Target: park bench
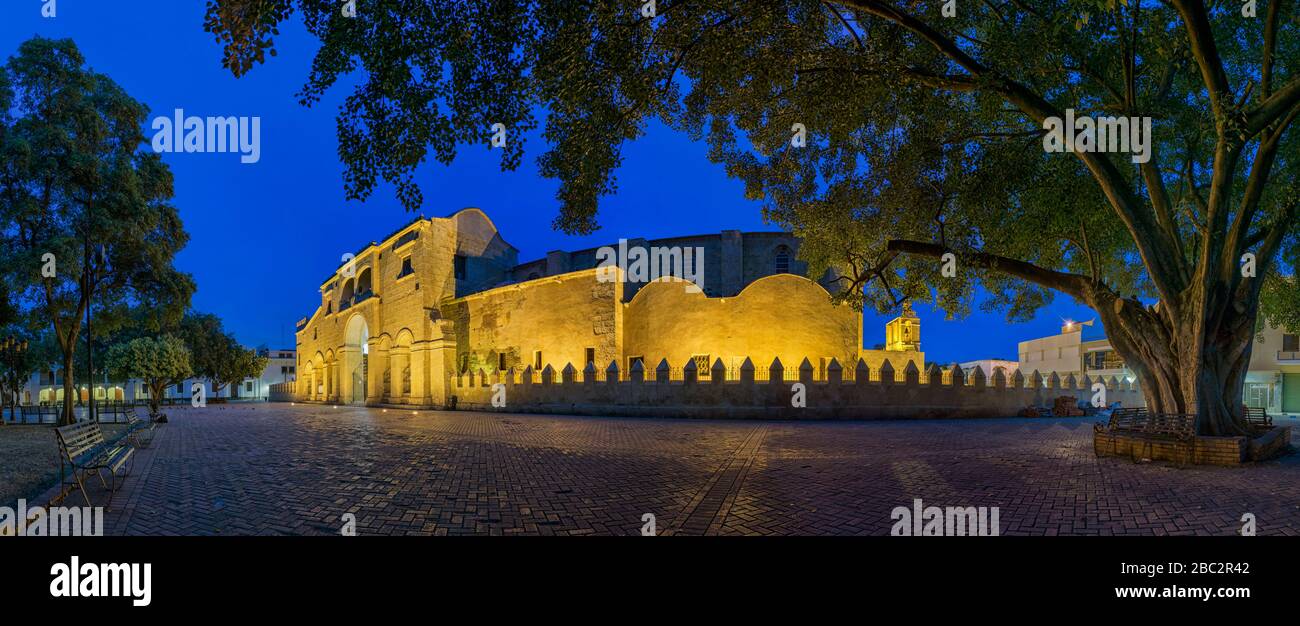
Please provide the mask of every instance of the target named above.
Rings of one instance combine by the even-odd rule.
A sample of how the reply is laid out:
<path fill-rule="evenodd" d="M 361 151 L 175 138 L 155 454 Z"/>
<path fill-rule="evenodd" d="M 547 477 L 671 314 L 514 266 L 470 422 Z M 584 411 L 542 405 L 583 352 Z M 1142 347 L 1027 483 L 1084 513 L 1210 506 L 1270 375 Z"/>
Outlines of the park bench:
<path fill-rule="evenodd" d="M 1143 456 L 1150 458 L 1150 448 L 1156 440 L 1172 440 L 1190 444 L 1196 436 L 1195 414 L 1180 414 L 1150 413 L 1144 408 L 1121 408 L 1113 411 L 1107 425 L 1097 424 L 1093 426 L 1095 430 L 1112 434 L 1125 434 L 1134 435 L 1143 441 Z M 1189 463 L 1191 459 L 1191 445 L 1187 450 Z M 1133 448 L 1135 462 L 1137 455 L 1137 448 Z"/>
<path fill-rule="evenodd" d="M 129 464 L 135 449 L 129 445 L 106 444 L 100 425 L 93 422 L 80 422 L 55 429 L 60 451 L 60 485 L 61 491 L 68 484 L 63 469 L 68 466 L 74 484 L 81 489 L 87 506 L 92 506 L 85 486 L 85 479 L 93 472 L 109 492 L 109 507 L 113 496 L 130 469 Z M 105 480 L 103 470 L 109 471 L 112 480 Z"/>
<path fill-rule="evenodd" d="M 141 419 L 136 412 L 133 407 L 128 407 L 125 413 L 128 427 L 127 436 L 132 445 L 137 448 L 148 448 L 152 442 L 156 431 L 157 425 L 152 419 L 148 420 Z"/>
<path fill-rule="evenodd" d="M 1153 437 L 1184 440 L 1193 438 L 1195 434 L 1195 414 L 1178 414 L 1150 413 L 1140 408 L 1131 408 L 1127 409 L 1115 409 L 1105 429 L 1114 432 L 1125 432 L 1145 435 Z"/>
<path fill-rule="evenodd" d="M 1246 407 L 1243 416 L 1247 425 L 1253 428 L 1261 430 L 1266 430 L 1272 428 L 1273 424 L 1270 416 L 1267 414 L 1265 409 L 1260 407 Z"/>

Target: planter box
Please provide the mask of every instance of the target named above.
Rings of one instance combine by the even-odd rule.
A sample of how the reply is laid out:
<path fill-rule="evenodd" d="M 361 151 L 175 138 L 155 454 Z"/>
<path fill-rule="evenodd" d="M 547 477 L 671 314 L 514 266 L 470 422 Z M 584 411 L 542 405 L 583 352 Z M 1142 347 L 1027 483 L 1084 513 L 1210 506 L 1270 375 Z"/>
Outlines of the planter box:
<path fill-rule="evenodd" d="M 1270 459 L 1280 455 L 1288 449 L 1292 430 L 1289 426 L 1274 428 L 1259 438 L 1198 436 L 1189 441 L 1146 438 L 1137 434 L 1094 431 L 1094 448 L 1098 456 L 1114 456 L 1142 460 L 1165 461 L 1183 464 L 1235 466 L 1245 463 Z"/>

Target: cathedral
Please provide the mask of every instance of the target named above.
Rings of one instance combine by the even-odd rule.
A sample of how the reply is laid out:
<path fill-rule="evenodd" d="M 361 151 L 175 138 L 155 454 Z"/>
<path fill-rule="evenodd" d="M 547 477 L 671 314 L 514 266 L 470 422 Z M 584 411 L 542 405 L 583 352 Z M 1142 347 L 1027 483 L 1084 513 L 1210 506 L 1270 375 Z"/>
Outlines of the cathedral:
<path fill-rule="evenodd" d="M 862 313 L 830 301 L 831 277 L 817 281 L 804 277 L 808 268 L 796 258 L 800 240 L 786 232 L 733 232 L 647 241 L 635 239 L 596 249 L 550 252 L 544 258 L 523 262 L 484 212 L 470 207 L 443 218 L 419 218 L 380 241 L 371 242 L 320 283 L 320 307 L 296 324 L 298 371 L 296 395 L 301 400 L 351 404 L 444 407 L 449 401 L 452 377 L 467 373 L 576 368 L 580 373 L 590 364 L 602 377 L 612 363 L 625 373 L 638 363 L 649 372 L 664 359 L 676 370 L 693 361 L 704 380 L 718 359 L 733 372 L 748 358 L 764 373 L 777 357 L 790 372 L 807 357 L 821 380 L 832 358 L 850 371 L 861 357 L 875 373 L 886 358 L 901 372 L 909 360 L 924 368 L 919 323 L 909 309 L 889 324 L 884 349 L 863 350 Z M 626 268 L 647 261 L 661 261 L 648 272 Z"/>

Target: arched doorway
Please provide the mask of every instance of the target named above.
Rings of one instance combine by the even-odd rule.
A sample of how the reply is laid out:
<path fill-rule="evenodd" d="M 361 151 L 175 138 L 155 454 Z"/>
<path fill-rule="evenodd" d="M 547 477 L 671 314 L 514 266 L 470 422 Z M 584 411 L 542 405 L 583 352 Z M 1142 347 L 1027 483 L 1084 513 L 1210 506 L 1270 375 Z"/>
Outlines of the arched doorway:
<path fill-rule="evenodd" d="M 345 345 L 342 351 L 342 378 L 347 387 L 343 389 L 342 400 L 349 404 L 364 404 L 367 396 L 369 341 L 369 328 L 363 316 L 356 314 L 350 318 L 345 329 Z"/>

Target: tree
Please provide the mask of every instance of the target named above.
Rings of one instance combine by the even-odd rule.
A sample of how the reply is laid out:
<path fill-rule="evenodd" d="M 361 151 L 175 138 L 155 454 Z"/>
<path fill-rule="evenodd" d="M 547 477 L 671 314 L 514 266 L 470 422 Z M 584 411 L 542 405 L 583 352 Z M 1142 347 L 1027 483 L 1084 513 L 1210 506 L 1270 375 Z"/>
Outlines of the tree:
<path fill-rule="evenodd" d="M 180 328 L 180 335 L 188 346 L 192 356 L 194 373 L 212 383 L 214 394 L 218 394 L 228 385 L 237 384 L 247 378 L 260 376 L 266 365 L 267 359 L 241 346 L 233 336 L 225 332 L 221 321 L 217 316 L 205 313 L 191 312 L 183 318 Z"/>
<path fill-rule="evenodd" d="M 765 203 L 765 215 L 806 239 L 801 253 L 814 273 L 832 267 L 845 275 L 841 299 L 885 311 L 906 299 L 928 299 L 950 314 L 965 314 L 976 304 L 1021 320 L 1061 293 L 1097 310 L 1113 345 L 1139 377 L 1150 410 L 1195 414 L 1201 434 L 1243 434 L 1240 394 L 1263 301 L 1269 320 L 1294 320 L 1300 298 L 1282 282 L 1295 273 L 1300 198 L 1295 120 L 1300 113 L 1300 26 L 1294 2 L 1269 2 L 1262 16 L 1244 17 L 1238 4 L 1196 0 L 1060 0 L 957 3 L 951 16 L 941 3 L 902 3 L 874 0 L 755 2 L 711 0 L 646 3 L 620 1 L 372 2 L 348 19 L 331 3 L 312 0 L 209 0 L 206 28 L 224 45 L 224 64 L 239 76 L 263 61 L 279 23 L 297 9 L 322 44 L 299 99 L 310 106 L 343 75 L 362 75 L 338 114 L 338 132 L 348 194 L 365 198 L 382 177 L 410 209 L 422 201 L 412 176 L 431 146 L 439 161 L 450 162 L 458 145 L 485 142 L 496 122 L 513 138 L 501 155 L 504 169 L 519 164 L 523 133 L 546 114 L 541 172 L 559 179 L 557 227 L 580 234 L 594 230 L 598 197 L 612 192 L 622 146 L 656 119 L 710 144 L 710 155 Z M 1066 139 L 1058 124 L 1072 115 L 1152 130 L 1132 135 L 1128 153 L 1095 151 L 1097 137 L 1071 135 L 1064 154 L 1047 150 Z"/>
<path fill-rule="evenodd" d="M 9 257 L 2 270 L 15 288 L 21 304 L 48 322 L 60 347 L 65 389 L 62 423 L 71 423 L 74 394 L 74 361 L 87 309 L 93 305 L 96 319 L 111 326 L 132 304 L 155 306 L 169 319 L 178 320 L 195 288 L 192 279 L 172 266 L 173 257 L 188 241 L 176 209 L 168 202 L 172 195 L 172 174 L 156 153 L 141 151 L 147 109 L 106 76 L 86 68 L 84 59 L 71 41 L 35 38 L 23 43 L 4 68 L 1 92 L 13 95 L 0 149 L 0 242 Z"/>
<path fill-rule="evenodd" d="M 107 353 L 106 364 L 112 377 L 123 380 L 136 378 L 144 381 L 149 390 L 149 404 L 151 417 L 157 414 L 160 401 L 168 387 L 179 384 L 192 374 L 189 350 L 181 340 L 171 335 L 165 335 L 157 338 L 143 337 L 124 343 L 115 344 Z"/>
<path fill-rule="evenodd" d="M 217 381 L 221 386 L 218 390 L 228 385 L 238 386 L 245 378 L 259 378 L 265 369 L 269 360 L 267 356 L 262 356 L 254 351 L 235 344 L 229 353 L 229 357 L 225 362 L 223 368 L 219 371 Z"/>

